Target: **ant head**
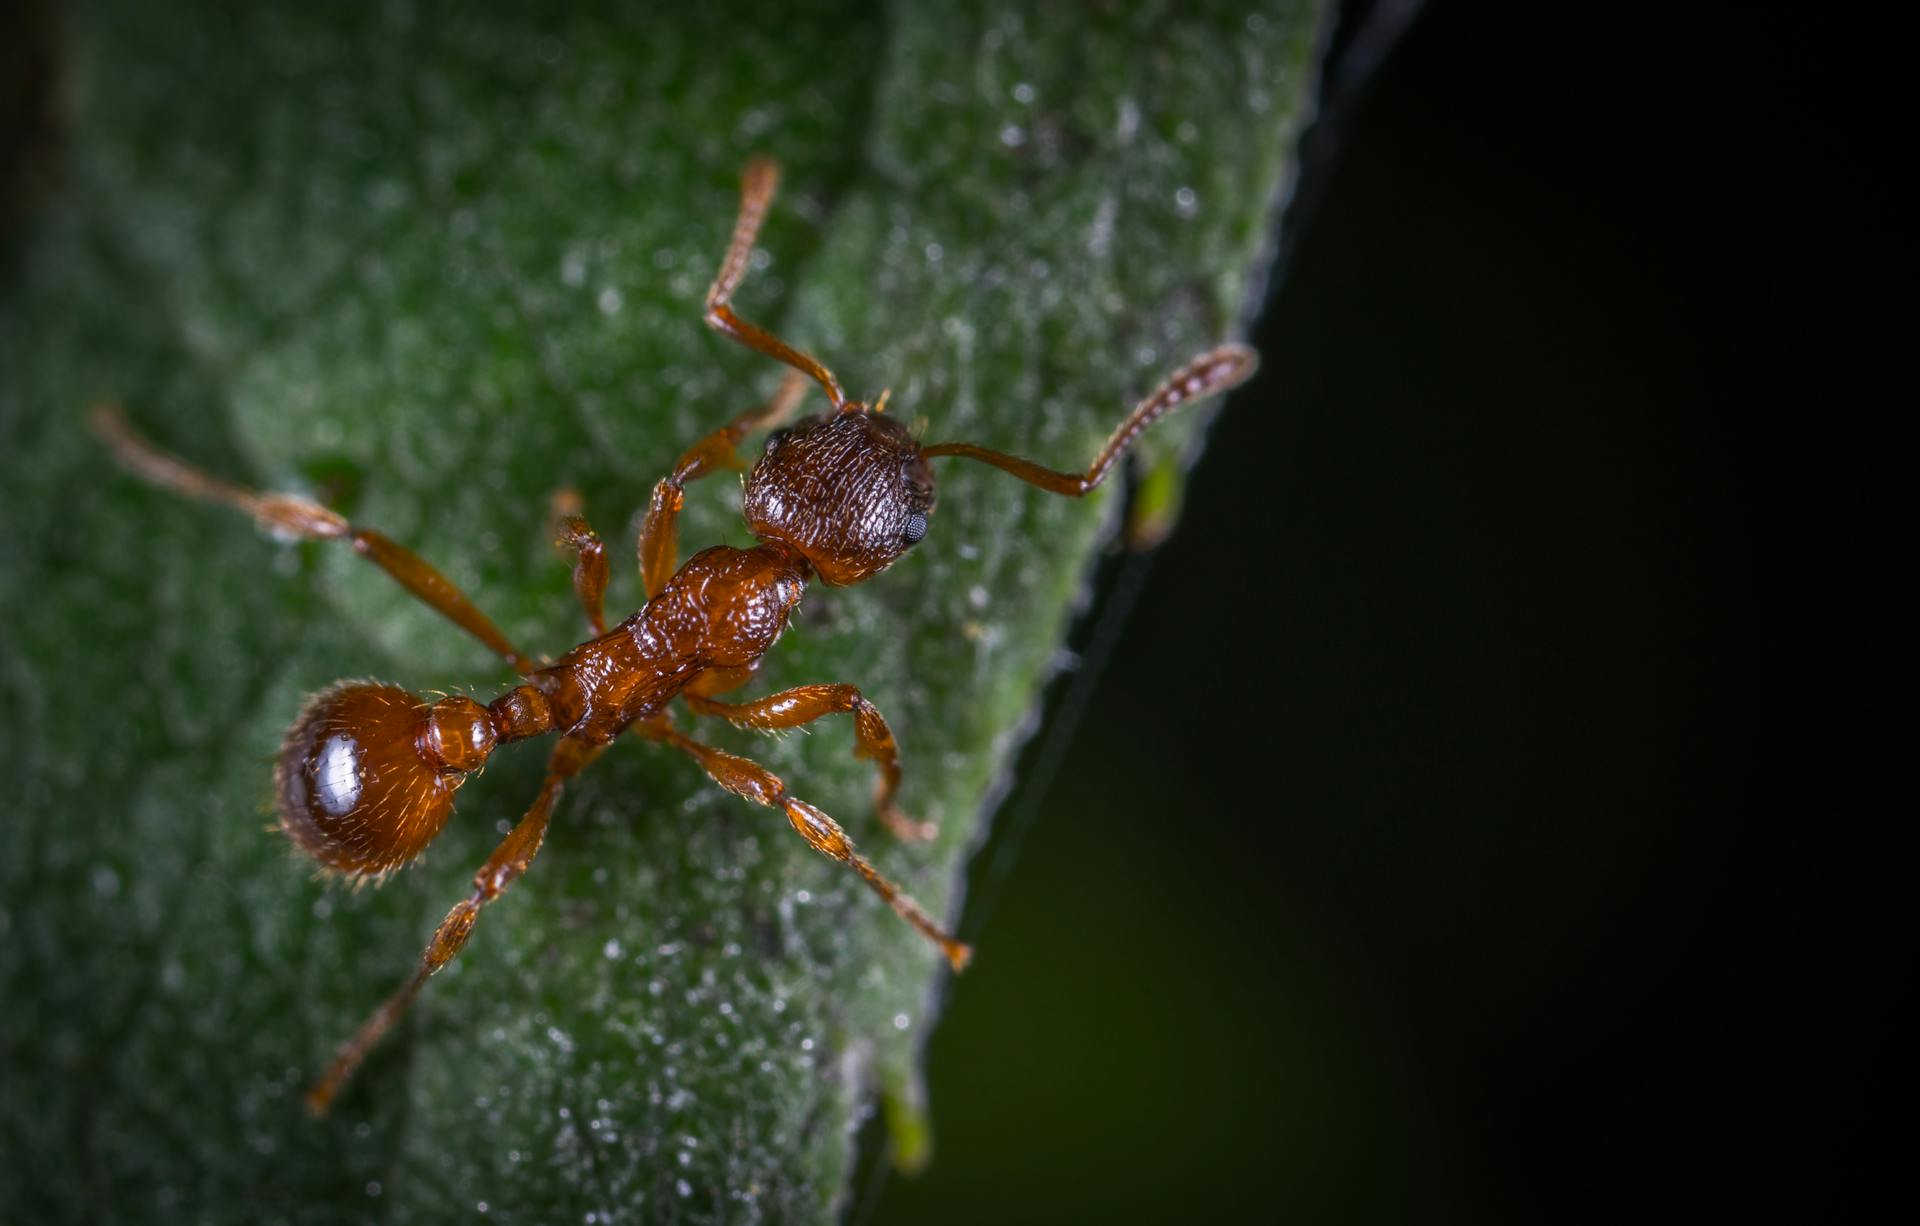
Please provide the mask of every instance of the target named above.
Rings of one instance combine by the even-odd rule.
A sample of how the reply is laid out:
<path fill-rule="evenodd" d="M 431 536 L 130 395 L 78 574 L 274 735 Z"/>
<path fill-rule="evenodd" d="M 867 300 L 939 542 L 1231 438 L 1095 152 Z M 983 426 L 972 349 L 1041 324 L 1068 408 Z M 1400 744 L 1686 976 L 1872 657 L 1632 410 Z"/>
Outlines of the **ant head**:
<path fill-rule="evenodd" d="M 743 512 L 751 529 L 760 539 L 784 541 L 804 555 L 823 580 L 836 586 L 857 583 L 885 569 L 925 536 L 934 500 L 933 479 L 917 442 L 899 420 L 850 402 L 844 410 L 813 416 L 768 436 L 765 451 L 747 476 Z"/>

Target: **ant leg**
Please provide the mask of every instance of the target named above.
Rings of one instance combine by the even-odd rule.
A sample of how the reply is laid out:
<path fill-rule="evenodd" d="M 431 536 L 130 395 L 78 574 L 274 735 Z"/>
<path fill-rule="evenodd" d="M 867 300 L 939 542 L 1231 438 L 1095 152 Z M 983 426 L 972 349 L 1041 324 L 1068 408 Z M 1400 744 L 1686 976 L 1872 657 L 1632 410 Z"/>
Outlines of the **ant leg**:
<path fill-rule="evenodd" d="M 252 517 L 261 526 L 276 535 L 310 539 L 346 539 L 357 553 L 377 566 L 413 595 L 499 655 L 524 676 L 539 667 L 507 640 L 502 632 L 449 580 L 422 558 L 376 531 L 354 526 L 337 513 L 307 499 L 285 494 L 257 492 L 209 475 L 157 447 L 132 427 L 117 404 L 100 404 L 91 412 L 89 425 L 121 465 L 151 483 L 187 497 L 232 507 Z"/>
<path fill-rule="evenodd" d="M 816 359 L 797 350 L 761 328 L 740 319 L 728 305 L 748 269 L 753 245 L 778 185 L 779 168 L 771 159 L 758 157 L 749 161 L 743 172 L 741 204 L 727 252 L 706 297 L 705 321 L 715 330 L 748 347 L 791 366 L 816 380 L 825 390 L 837 410 L 849 407 L 845 395 L 835 376 Z"/>
<path fill-rule="evenodd" d="M 665 743 L 694 757 L 718 785 L 752 802 L 784 811 L 791 825 L 814 849 L 850 867 L 904 919 L 940 948 L 956 972 L 964 968 L 972 956 L 971 948 L 948 934 L 922 907 L 881 874 L 855 849 L 842 828 L 824 811 L 791 795 L 780 777 L 751 760 L 687 738 L 661 718 L 634 725 L 636 733 Z"/>
<path fill-rule="evenodd" d="M 739 442 L 750 432 L 778 424 L 789 416 L 804 395 L 806 385 L 803 375 L 791 371 L 767 403 L 740 415 L 724 426 L 708 434 L 682 455 L 669 476 L 656 483 L 637 545 L 643 584 L 649 597 L 658 593 L 678 566 L 677 519 L 683 505 L 685 485 L 721 470 L 737 470 L 746 466 L 735 450 Z"/>
<path fill-rule="evenodd" d="M 852 685 L 826 684 L 796 687 L 754 701 L 737 704 L 721 702 L 697 693 L 686 693 L 687 702 L 694 712 L 722 717 L 740 727 L 769 731 L 798 727 L 828 715 L 852 713 L 856 735 L 855 757 L 874 761 L 877 769 L 874 791 L 875 810 L 881 821 L 899 838 L 911 840 L 929 839 L 938 831 L 935 823 L 909 818 L 894 802 L 902 778 L 897 744 L 882 714 Z"/>
<path fill-rule="evenodd" d="M 452 960 L 466 944 L 482 909 L 524 873 L 541 846 L 554 807 L 565 782 L 598 756 L 601 748 L 567 738 L 555 747 L 542 788 L 528 811 L 475 874 L 473 894 L 455 905 L 438 927 L 423 954 L 421 964 L 407 981 L 374 1011 L 305 1094 L 306 1107 L 316 1116 L 325 1114 L 339 1091 L 378 1042 L 400 1020 L 430 977 Z"/>
<path fill-rule="evenodd" d="M 572 576 L 574 589 L 591 627 L 596 635 L 605 635 L 604 596 L 608 580 L 608 568 L 604 546 L 584 517 L 580 495 L 572 489 L 560 489 L 553 494 L 550 506 L 550 521 L 555 547 L 563 553 L 573 550 L 578 556 Z"/>
<path fill-rule="evenodd" d="M 1100 485 L 1111 468 L 1142 431 L 1177 406 L 1224 392 L 1253 375 L 1259 360 L 1255 350 L 1240 344 L 1224 344 L 1193 359 L 1172 374 L 1135 407 L 1108 440 L 1084 473 L 1067 473 L 1049 469 L 1024 459 L 968 443 L 941 443 L 922 449 L 923 457 L 960 456 L 990 464 L 1026 482 L 1054 493 L 1079 498 Z"/>
<path fill-rule="evenodd" d="M 710 668 L 700 674 L 682 691 L 682 695 L 690 698 L 694 696 L 707 697 L 732 691 L 746 684 L 758 670 L 761 661 L 757 660 L 745 666 L 725 668 Z"/>

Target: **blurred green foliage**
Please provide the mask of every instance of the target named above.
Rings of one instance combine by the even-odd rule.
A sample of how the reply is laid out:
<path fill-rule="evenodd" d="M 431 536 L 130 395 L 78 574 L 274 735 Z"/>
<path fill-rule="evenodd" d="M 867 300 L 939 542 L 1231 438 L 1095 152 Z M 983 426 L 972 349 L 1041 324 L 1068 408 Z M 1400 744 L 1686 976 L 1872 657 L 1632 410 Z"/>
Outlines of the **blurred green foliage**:
<path fill-rule="evenodd" d="M 788 177 L 740 308 L 821 353 L 857 396 L 892 386 L 895 410 L 931 430 L 1070 464 L 1089 454 L 1131 398 L 1187 353 L 1240 330 L 1258 287 L 1324 20 L 1319 3 L 892 7 L 815 3 L 768 25 L 752 9 L 534 16 L 514 5 L 278 11 L 108 4 L 76 11 L 61 31 L 62 187 L 40 210 L 0 306 L 0 771 L 14 795 L 10 855 L 0 861 L 1 1218 L 434 1219 L 482 1208 L 498 1220 L 788 1220 L 821 1217 L 841 1200 L 856 1122 L 877 1090 L 918 1130 L 915 1060 L 939 1006 L 940 964 L 919 938 L 769 815 L 711 789 L 690 763 L 634 744 L 610 753 L 568 793 L 544 854 L 323 1124 L 298 1111 L 303 1082 L 410 965 L 432 924 L 534 789 L 541 751 L 503 752 L 422 866 L 373 891 L 325 887 L 268 831 L 268 760 L 305 694 L 346 674 L 488 695 L 507 683 L 497 664 L 341 550 L 269 543 L 238 517 L 155 492 L 108 468 L 80 424 L 90 401 L 110 395 L 163 444 L 238 480 L 315 491 L 433 559 L 523 646 L 557 652 L 580 634 L 565 571 L 542 534 L 548 492 L 573 485 L 619 558 L 646 489 L 690 440 L 772 389 L 778 369 L 703 332 L 696 305 L 730 226 L 738 166 L 754 151 L 778 156 Z M 816 588 L 761 683 L 857 682 L 893 721 L 907 756 L 906 806 L 943 824 L 935 845 L 897 846 L 872 829 L 849 731 L 760 743 L 721 729 L 844 820 L 878 860 L 937 912 L 955 913 L 959 870 L 1114 509 L 1043 498 L 984 469 L 947 469 L 931 539 L 893 573 L 855 593 Z M 691 496 L 683 545 L 743 540 L 735 499 L 720 481 Z M 1188 446 L 1196 420 L 1171 422 L 1149 445 L 1163 459 Z M 640 599 L 630 567 L 616 567 L 613 610 Z"/>

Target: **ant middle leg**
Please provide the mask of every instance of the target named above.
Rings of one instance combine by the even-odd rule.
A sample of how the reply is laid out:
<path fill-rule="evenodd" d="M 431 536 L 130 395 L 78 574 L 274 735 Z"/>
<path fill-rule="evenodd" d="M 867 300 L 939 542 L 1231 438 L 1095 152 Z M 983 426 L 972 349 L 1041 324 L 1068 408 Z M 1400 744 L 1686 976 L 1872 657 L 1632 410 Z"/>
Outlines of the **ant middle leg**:
<path fill-rule="evenodd" d="M 570 551 L 577 555 L 572 577 L 574 590 L 590 625 L 596 635 L 605 635 L 604 596 L 609 576 L 604 545 L 584 517 L 582 501 L 577 491 L 564 487 L 553 494 L 550 503 L 550 531 L 556 548 L 564 554 Z"/>
<path fill-rule="evenodd" d="M 533 804 L 473 877 L 473 892 L 450 910 L 425 948 L 419 967 L 364 1023 L 305 1094 L 306 1107 L 315 1115 L 325 1115 L 336 1095 L 376 1045 L 404 1015 L 429 978 L 450 962 L 463 949 L 485 905 L 495 900 L 524 873 L 542 845 L 553 809 L 565 783 L 598 756 L 602 747 L 564 738 L 554 749 L 542 787 Z"/>
<path fill-rule="evenodd" d="M 926 840 L 937 834 L 937 824 L 908 817 L 894 802 L 902 779 L 897 743 L 881 712 L 852 684 L 819 684 L 796 687 L 753 701 L 738 704 L 718 701 L 699 693 L 685 692 L 686 702 L 696 713 L 719 716 L 741 727 L 769 731 L 800 727 L 831 714 L 852 714 L 856 736 L 855 756 L 875 763 L 874 805 L 877 816 L 895 836 L 907 840 Z"/>
<path fill-rule="evenodd" d="M 737 470 L 747 466 L 735 449 L 748 433 L 779 424 L 793 412 L 805 393 L 805 376 L 790 371 L 772 397 L 764 404 L 746 412 L 700 439 L 680 457 L 671 473 L 657 483 L 636 545 L 644 588 L 649 597 L 658 593 L 678 566 L 677 521 L 684 502 L 686 484 L 722 470 Z"/>
<path fill-rule="evenodd" d="M 786 364 L 816 380 L 827 393 L 836 410 L 850 407 L 838 380 L 823 364 L 755 325 L 740 319 L 729 305 L 749 266 L 753 245 L 778 186 L 779 168 L 771 159 L 757 157 L 749 161 L 743 172 L 740 208 L 730 243 L 706 298 L 705 320 L 713 329 L 746 346 Z"/>
<path fill-rule="evenodd" d="M 340 539 L 348 541 L 355 552 L 380 568 L 414 596 L 505 659 L 516 672 L 527 676 L 539 666 L 517 649 L 459 588 L 418 555 L 374 530 L 354 526 L 337 512 L 295 495 L 255 491 L 212 476 L 156 446 L 133 427 L 118 404 L 100 404 L 90 414 L 90 426 L 120 464 L 148 482 L 190 498 L 232 507 L 252 517 L 260 526 L 278 535 L 309 539 Z"/>
<path fill-rule="evenodd" d="M 937 945 L 955 971 L 965 969 L 973 950 L 949 934 L 922 907 L 857 853 L 843 829 L 823 810 L 792 795 L 779 777 L 754 761 L 693 740 L 676 731 L 662 716 L 634 725 L 634 730 L 647 738 L 667 744 L 693 757 L 721 787 L 759 805 L 782 810 L 797 833 L 813 848 L 851 868 L 906 921 Z"/>

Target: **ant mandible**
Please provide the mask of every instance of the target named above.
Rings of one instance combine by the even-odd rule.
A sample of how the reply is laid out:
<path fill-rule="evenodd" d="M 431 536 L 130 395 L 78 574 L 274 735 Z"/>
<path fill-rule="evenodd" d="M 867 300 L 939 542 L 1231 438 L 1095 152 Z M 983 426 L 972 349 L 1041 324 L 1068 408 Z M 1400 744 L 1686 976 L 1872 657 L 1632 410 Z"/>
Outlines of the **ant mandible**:
<path fill-rule="evenodd" d="M 410 550 L 304 497 L 246 489 L 200 471 L 139 435 L 115 404 L 96 407 L 91 424 L 118 461 L 137 475 L 182 495 L 231 506 L 282 537 L 343 540 L 423 602 L 505 659 L 525 682 L 485 706 L 457 694 L 430 703 L 395 685 L 345 681 L 310 698 L 283 743 L 274 774 L 280 827 L 324 869 L 357 879 L 379 878 L 413 861 L 446 825 L 458 786 L 503 743 L 558 733 L 543 783 L 530 808 L 475 874 L 472 892 L 454 906 L 428 942 L 418 969 L 363 1023 L 305 1095 L 308 1108 L 321 1115 L 375 1044 L 396 1024 L 427 981 L 462 950 L 483 909 L 524 873 L 540 847 L 563 785 L 627 730 L 692 756 L 723 789 L 782 812 L 811 847 L 844 864 L 961 969 L 972 953 L 859 854 L 840 825 L 760 764 L 682 735 L 672 724 L 668 706 L 678 696 L 694 711 L 761 731 L 794 728 L 835 713 L 852 715 L 858 756 L 876 763 L 874 802 L 880 820 L 901 838 L 927 837 L 932 827 L 906 818 L 895 803 L 901 775 L 895 738 L 880 713 L 853 684 L 807 684 L 741 704 L 715 698 L 746 683 L 779 637 L 814 576 L 833 586 L 857 584 L 887 568 L 925 536 L 935 499 L 929 460 L 950 455 L 985 462 L 1049 492 L 1078 497 L 1096 488 L 1141 431 L 1176 406 L 1226 390 L 1251 375 L 1258 356 L 1242 344 L 1224 344 L 1186 363 L 1135 407 L 1082 473 L 1065 473 L 966 442 L 921 445 L 884 406 L 853 401 L 821 362 L 735 314 L 730 305 L 778 182 L 777 165 L 758 158 L 745 167 L 740 210 L 726 255 L 706 297 L 705 322 L 728 337 L 793 368 L 774 399 L 699 440 L 655 487 L 637 544 L 647 603 L 609 632 L 602 609 L 608 571 L 604 546 L 572 500 L 557 496 L 558 547 L 575 555 L 574 588 L 595 636 L 548 664 L 522 653 L 450 580 Z M 801 399 L 806 376 L 824 388 L 832 408 L 772 433 L 745 476 L 743 514 L 759 545 L 705 549 L 677 568 L 677 519 L 687 484 L 721 470 L 747 467 L 735 449 L 750 432 L 782 423 Z"/>

